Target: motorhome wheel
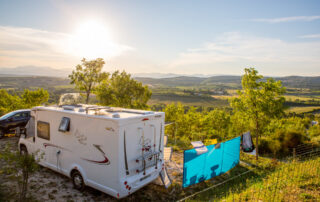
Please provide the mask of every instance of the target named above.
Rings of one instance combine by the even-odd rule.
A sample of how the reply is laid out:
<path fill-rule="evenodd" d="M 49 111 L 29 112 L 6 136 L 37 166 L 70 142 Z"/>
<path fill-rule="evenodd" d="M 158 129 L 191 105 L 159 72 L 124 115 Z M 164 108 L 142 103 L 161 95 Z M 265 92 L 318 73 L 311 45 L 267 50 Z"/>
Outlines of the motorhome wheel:
<path fill-rule="evenodd" d="M 83 177 L 81 175 L 78 171 L 74 171 L 76 172 L 73 172 L 71 178 L 72 176 L 72 179 L 74 187 L 75 188 L 79 190 L 83 190 L 85 186 L 84 184 Z"/>

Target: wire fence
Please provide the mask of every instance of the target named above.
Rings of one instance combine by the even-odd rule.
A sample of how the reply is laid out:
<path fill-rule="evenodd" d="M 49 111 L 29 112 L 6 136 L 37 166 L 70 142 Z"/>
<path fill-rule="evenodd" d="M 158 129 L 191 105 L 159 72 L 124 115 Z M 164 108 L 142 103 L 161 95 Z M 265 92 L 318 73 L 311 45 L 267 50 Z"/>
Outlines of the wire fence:
<path fill-rule="evenodd" d="M 180 201 L 317 201 L 320 197 L 320 148 L 305 149 L 304 145 L 296 148 L 296 153 L 291 157 L 278 161 L 278 165 L 272 169 L 268 170 L 257 167 L 248 170 L 236 176 L 232 177 L 212 186 L 181 199 Z"/>

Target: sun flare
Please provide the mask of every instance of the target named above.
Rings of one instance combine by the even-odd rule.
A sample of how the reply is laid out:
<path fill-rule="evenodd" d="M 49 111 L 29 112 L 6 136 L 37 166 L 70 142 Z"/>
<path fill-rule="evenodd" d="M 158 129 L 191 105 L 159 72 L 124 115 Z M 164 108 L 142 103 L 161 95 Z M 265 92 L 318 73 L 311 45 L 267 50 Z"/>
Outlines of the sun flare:
<path fill-rule="evenodd" d="M 69 44 L 70 50 L 72 54 L 77 56 L 89 58 L 98 58 L 96 57 L 108 58 L 113 56 L 118 55 L 122 48 L 114 42 L 110 31 L 106 25 L 94 20 L 90 21 L 86 21 L 79 24 L 70 38 L 70 42 Z"/>

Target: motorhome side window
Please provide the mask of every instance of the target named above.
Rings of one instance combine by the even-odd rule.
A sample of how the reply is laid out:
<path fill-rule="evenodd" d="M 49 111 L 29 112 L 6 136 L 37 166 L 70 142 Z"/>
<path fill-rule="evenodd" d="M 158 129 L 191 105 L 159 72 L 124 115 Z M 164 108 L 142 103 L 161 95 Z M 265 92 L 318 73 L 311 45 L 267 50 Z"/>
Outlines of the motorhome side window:
<path fill-rule="evenodd" d="M 70 130 L 70 118 L 66 117 L 63 117 L 61 120 L 59 127 L 59 131 L 64 132 L 66 132 Z"/>
<path fill-rule="evenodd" d="M 40 138 L 47 139 L 45 140 L 50 140 L 50 127 L 49 123 L 40 121 L 38 121 L 37 124 L 37 136 Z"/>

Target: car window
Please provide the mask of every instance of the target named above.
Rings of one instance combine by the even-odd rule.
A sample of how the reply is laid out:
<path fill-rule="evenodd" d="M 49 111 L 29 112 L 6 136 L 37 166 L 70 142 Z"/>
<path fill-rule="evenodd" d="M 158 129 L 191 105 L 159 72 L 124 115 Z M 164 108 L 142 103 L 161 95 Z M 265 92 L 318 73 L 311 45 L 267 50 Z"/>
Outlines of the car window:
<path fill-rule="evenodd" d="M 8 118 L 14 115 L 16 112 L 11 112 L 9 113 L 4 115 L 0 117 L 0 120 L 3 120 Z"/>
<path fill-rule="evenodd" d="M 14 119 L 18 119 L 23 117 L 23 113 L 18 113 L 12 116 Z"/>
<path fill-rule="evenodd" d="M 28 113 L 26 112 L 24 113 L 22 113 L 22 117 L 26 118 L 29 117 Z"/>

